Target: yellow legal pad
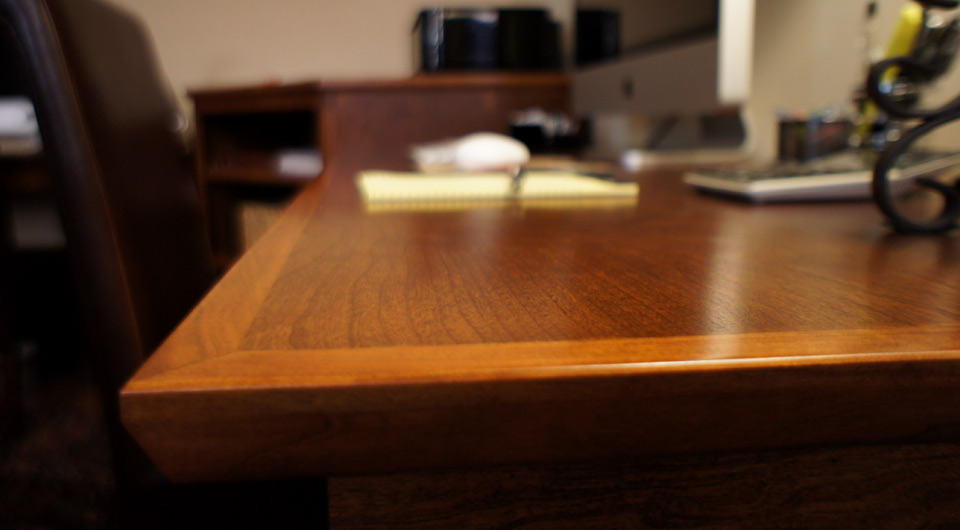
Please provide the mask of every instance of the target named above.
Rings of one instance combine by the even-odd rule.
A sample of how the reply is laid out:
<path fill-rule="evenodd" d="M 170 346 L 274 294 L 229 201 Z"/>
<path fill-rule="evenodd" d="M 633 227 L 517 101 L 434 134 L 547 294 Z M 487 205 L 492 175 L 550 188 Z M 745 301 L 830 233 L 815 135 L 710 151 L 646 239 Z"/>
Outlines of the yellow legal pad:
<path fill-rule="evenodd" d="M 616 201 L 636 202 L 640 185 L 634 182 L 613 181 L 592 176 L 563 171 L 530 170 L 523 173 L 517 188 L 512 177 L 509 173 L 466 173 L 450 172 L 434 173 L 375 171 L 361 172 L 357 178 L 357 186 L 364 201 L 370 209 L 458 209 L 518 201 L 528 204 L 541 204 L 545 206 L 591 207 Z"/>

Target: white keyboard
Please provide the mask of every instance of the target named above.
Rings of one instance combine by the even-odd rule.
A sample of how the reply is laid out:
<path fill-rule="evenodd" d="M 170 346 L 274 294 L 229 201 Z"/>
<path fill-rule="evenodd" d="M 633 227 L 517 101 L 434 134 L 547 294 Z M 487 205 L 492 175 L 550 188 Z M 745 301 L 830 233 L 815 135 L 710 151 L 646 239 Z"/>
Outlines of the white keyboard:
<path fill-rule="evenodd" d="M 755 202 L 851 200 L 870 199 L 874 157 L 873 153 L 845 152 L 804 163 L 780 163 L 764 166 L 706 169 L 688 172 L 684 177 L 685 182 L 702 191 L 731 196 Z M 902 155 L 889 175 L 895 193 L 902 190 L 908 190 L 913 179 L 951 168 L 960 167 L 960 153 L 951 153 L 918 151 Z"/>

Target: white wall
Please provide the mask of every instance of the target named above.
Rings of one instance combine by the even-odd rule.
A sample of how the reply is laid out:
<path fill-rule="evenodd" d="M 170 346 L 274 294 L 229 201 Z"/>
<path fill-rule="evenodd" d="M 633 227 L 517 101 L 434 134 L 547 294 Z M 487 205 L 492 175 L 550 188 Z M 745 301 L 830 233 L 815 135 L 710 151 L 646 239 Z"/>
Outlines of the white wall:
<path fill-rule="evenodd" d="M 864 85 L 868 58 L 875 60 L 882 57 L 899 18 L 900 9 L 907 3 L 903 0 L 880 0 L 876 17 L 871 25 L 865 24 L 866 0 L 757 0 L 757 25 L 753 95 L 751 106 L 755 126 L 758 157 L 773 158 L 776 152 L 776 115 L 778 111 L 807 111 L 831 107 L 852 110 L 851 102 L 855 91 Z M 960 69 L 956 69 L 938 82 L 931 99 L 942 102 L 960 92 Z M 943 148 L 960 148 L 959 135 L 946 131 L 926 139 L 927 146 Z"/>
<path fill-rule="evenodd" d="M 849 109 L 856 89 L 862 85 L 865 72 L 864 22 L 865 2 L 848 0 L 757 0 L 754 64 L 754 81 L 750 107 L 758 158 L 772 158 L 776 155 L 777 135 L 777 113 L 782 112 L 808 112 L 831 107 Z M 880 11 L 885 14 L 888 8 L 881 4 Z"/>
<path fill-rule="evenodd" d="M 259 83 L 274 80 L 288 81 L 326 79 L 393 78 L 409 76 L 414 72 L 411 31 L 418 13 L 424 7 L 440 4 L 447 6 L 538 6 L 548 8 L 568 32 L 571 26 L 573 0 L 367 0 L 110 0 L 140 16 L 151 30 L 163 65 L 175 91 L 183 104 L 187 88 L 222 85 Z"/>

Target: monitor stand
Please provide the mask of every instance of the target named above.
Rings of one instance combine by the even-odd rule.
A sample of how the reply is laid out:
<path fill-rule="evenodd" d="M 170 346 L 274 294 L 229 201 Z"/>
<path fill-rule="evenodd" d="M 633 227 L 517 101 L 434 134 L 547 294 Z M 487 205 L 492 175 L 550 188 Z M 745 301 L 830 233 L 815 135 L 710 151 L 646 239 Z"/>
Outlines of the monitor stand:
<path fill-rule="evenodd" d="M 607 128 L 605 139 L 603 131 L 596 135 L 596 153 L 609 158 L 619 157 L 624 166 L 629 170 L 662 166 L 714 165 L 747 162 L 752 154 L 748 122 L 745 112 L 738 111 L 706 115 L 670 116 L 653 120 L 642 120 L 640 126 L 614 121 L 613 129 Z"/>

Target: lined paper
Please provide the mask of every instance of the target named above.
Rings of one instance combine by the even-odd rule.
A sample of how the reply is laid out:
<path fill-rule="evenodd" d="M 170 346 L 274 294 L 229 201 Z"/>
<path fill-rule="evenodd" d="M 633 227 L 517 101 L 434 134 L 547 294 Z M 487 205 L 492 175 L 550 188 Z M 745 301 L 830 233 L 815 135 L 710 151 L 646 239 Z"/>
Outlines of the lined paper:
<path fill-rule="evenodd" d="M 471 202 L 517 200 L 523 201 L 561 199 L 637 198 L 640 186 L 634 182 L 613 181 L 593 176 L 563 171 L 537 171 L 526 171 L 521 178 L 519 187 L 515 190 L 513 178 L 509 173 L 434 173 L 371 171 L 360 172 L 357 179 L 358 188 L 363 199 L 367 204 L 436 201 L 442 202 L 461 201 Z"/>

